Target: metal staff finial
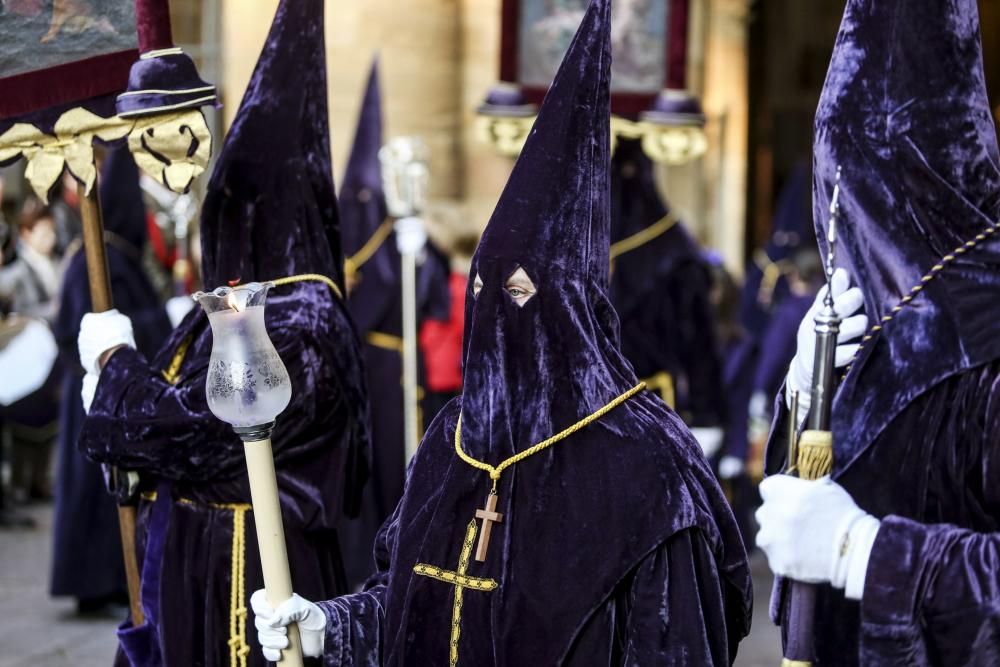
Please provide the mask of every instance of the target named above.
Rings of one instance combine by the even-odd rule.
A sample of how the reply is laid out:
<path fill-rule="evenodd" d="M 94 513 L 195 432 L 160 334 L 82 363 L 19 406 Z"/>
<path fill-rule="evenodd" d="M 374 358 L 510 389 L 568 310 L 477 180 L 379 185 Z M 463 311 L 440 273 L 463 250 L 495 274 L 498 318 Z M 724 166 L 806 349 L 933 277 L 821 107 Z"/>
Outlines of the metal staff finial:
<path fill-rule="evenodd" d="M 827 234 L 827 252 L 825 264 L 825 270 L 828 288 L 823 304 L 833 310 L 832 279 L 835 268 L 835 252 L 837 237 L 837 227 L 840 214 L 839 199 L 842 168 L 838 165 L 836 173 L 835 182 L 829 209 L 829 222 Z"/>

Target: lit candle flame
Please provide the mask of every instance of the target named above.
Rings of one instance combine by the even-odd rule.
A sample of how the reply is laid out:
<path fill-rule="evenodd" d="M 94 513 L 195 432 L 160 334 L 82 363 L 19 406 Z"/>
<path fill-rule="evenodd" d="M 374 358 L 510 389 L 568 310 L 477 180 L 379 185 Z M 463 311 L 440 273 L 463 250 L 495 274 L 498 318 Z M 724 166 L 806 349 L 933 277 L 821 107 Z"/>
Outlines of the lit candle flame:
<path fill-rule="evenodd" d="M 227 296 L 227 304 L 233 311 L 239 312 L 242 310 L 240 306 L 239 301 L 235 297 L 235 290 L 230 292 Z"/>

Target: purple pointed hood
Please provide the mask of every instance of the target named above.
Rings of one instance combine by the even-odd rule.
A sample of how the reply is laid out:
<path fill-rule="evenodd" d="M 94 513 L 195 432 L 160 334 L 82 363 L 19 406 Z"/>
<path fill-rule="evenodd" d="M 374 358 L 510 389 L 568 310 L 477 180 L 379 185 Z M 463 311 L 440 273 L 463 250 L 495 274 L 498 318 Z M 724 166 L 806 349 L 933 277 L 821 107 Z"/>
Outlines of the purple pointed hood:
<path fill-rule="evenodd" d="M 379 79 L 378 61 L 374 60 L 372 64 L 364 96 L 358 118 L 354 141 L 341 186 L 339 201 L 342 214 L 342 232 L 345 256 L 350 257 L 359 251 L 385 221 L 387 212 L 378 153 L 383 142 L 382 108 Z M 366 265 L 375 260 L 375 255 Z"/>
<path fill-rule="evenodd" d="M 322 0 L 282 0 L 251 80 L 214 169 L 202 213 L 201 229 L 204 283 L 209 288 L 233 280 L 266 280 L 294 274 L 317 273 L 329 276 L 342 286 L 342 260 L 338 212 L 330 160 L 323 11 Z"/>
<path fill-rule="evenodd" d="M 380 230 L 388 217 L 378 153 L 383 141 L 382 110 L 378 65 L 376 59 L 372 64 L 358 118 L 354 141 L 339 193 L 339 202 L 346 271 L 354 274 L 350 300 L 352 312 L 360 331 L 366 331 L 380 324 L 398 291 L 399 273 L 399 257 L 392 232 L 383 235 Z"/>
<path fill-rule="evenodd" d="M 868 319 L 875 324 L 838 393 L 834 408 L 837 470 L 847 467 L 912 400 L 947 377 L 1000 357 L 1000 338 L 995 333 L 995 308 L 1000 299 L 1000 249 L 995 232 L 1000 212 L 1000 152 L 985 88 L 977 0 L 850 0 L 847 5 L 815 121 L 814 220 L 825 253 L 829 203 L 838 166 L 842 169 L 837 259 L 863 288 Z"/>
<path fill-rule="evenodd" d="M 635 375 L 619 351 L 617 318 L 608 298 L 609 238 L 609 156 L 610 0 L 593 0 L 565 57 L 474 256 L 470 276 L 479 276 L 484 286 L 477 296 L 471 289 L 467 294 L 463 400 L 463 439 L 472 453 L 520 451 L 601 407 L 636 383 Z M 520 308 L 504 288 L 506 281 L 521 266 L 535 284 L 537 293 Z"/>

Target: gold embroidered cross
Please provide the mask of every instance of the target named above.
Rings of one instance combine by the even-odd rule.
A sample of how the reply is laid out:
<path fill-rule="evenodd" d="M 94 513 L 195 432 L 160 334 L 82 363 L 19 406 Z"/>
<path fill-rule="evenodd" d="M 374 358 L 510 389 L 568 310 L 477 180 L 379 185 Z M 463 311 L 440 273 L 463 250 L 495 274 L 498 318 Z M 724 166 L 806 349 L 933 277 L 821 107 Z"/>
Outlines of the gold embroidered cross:
<path fill-rule="evenodd" d="M 485 562 L 486 556 L 489 545 L 492 527 L 492 523 L 502 523 L 504 515 L 496 512 L 496 508 L 498 500 L 498 494 L 492 490 L 488 496 L 485 508 L 476 511 L 476 518 L 483 522 L 475 557 L 477 562 Z"/>
<path fill-rule="evenodd" d="M 457 571 L 446 570 L 435 566 L 419 563 L 414 566 L 414 573 L 453 585 L 455 589 L 452 620 L 449 663 L 450 667 L 456 667 L 458 663 L 458 644 L 461 632 L 461 618 L 464 590 L 468 588 L 474 590 L 489 592 L 498 588 L 498 584 L 495 580 L 467 576 L 467 572 L 477 531 L 476 521 L 472 520 L 468 525 L 464 542 L 460 555 Z"/>

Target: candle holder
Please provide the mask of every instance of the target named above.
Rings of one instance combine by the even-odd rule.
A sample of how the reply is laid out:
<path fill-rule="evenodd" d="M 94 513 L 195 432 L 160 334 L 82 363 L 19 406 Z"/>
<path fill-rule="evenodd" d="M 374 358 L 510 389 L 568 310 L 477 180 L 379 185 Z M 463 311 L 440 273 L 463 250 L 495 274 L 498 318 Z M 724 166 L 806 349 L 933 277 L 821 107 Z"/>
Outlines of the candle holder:
<path fill-rule="evenodd" d="M 243 441 L 266 596 L 273 609 L 292 597 L 293 592 L 284 536 L 271 442 L 271 436 L 276 418 L 287 406 L 291 398 L 291 382 L 285 367 L 267 334 L 264 312 L 267 293 L 274 283 L 251 283 L 237 287 L 220 287 L 210 292 L 198 292 L 192 296 L 207 313 L 212 330 L 213 342 L 206 384 L 207 402 L 214 415 L 231 426 Z M 301 667 L 303 663 L 298 628 L 293 624 L 288 627 L 289 646 L 282 651 L 282 658 L 277 664 L 283 667 Z"/>
<path fill-rule="evenodd" d="M 251 283 L 237 288 L 220 287 L 211 292 L 198 292 L 193 297 L 202 307 L 208 316 L 214 339 L 209 365 L 206 391 L 209 408 L 219 419 L 231 425 L 245 442 L 270 438 L 276 416 L 287 407 L 291 397 L 291 383 L 286 370 L 267 334 L 264 317 L 265 298 L 273 283 Z"/>

